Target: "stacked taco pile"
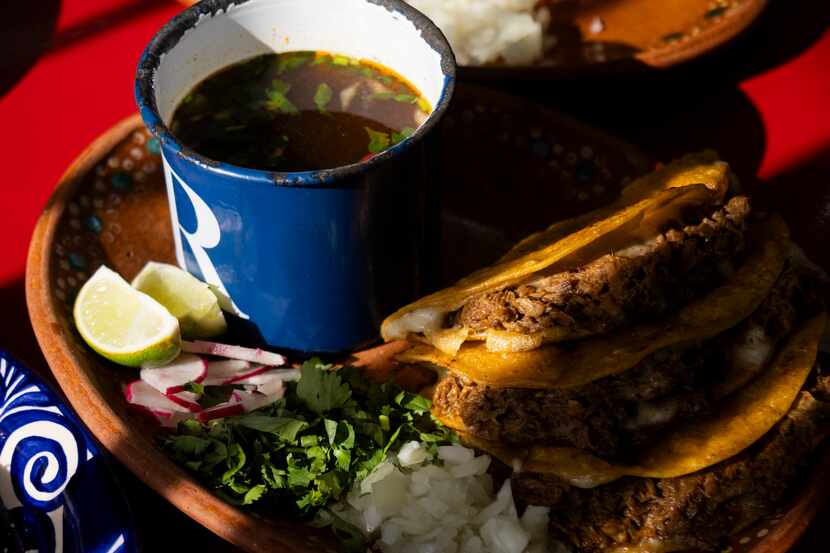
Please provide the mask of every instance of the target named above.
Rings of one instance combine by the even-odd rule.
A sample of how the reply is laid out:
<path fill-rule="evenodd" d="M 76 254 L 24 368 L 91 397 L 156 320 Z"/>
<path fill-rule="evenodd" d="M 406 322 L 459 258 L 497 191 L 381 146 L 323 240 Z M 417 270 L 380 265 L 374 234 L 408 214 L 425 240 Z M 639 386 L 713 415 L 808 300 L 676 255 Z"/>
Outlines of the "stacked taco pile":
<path fill-rule="evenodd" d="M 715 549 L 727 537 L 774 509 L 821 436 L 830 415 L 830 382 L 816 365 L 818 344 L 825 327 L 821 274 L 796 249 L 781 218 L 753 212 L 748 198 L 738 193 L 728 166 L 710 152 L 687 156 L 631 183 L 613 205 L 557 224 L 522 241 L 494 265 L 399 310 L 385 321 L 382 330 L 386 340 L 407 339 L 414 343 L 398 360 L 431 368 L 438 374 L 432 393 L 434 414 L 461 434 L 464 440 L 511 466 L 514 494 L 530 504 L 551 505 L 551 533 L 580 551 Z"/>

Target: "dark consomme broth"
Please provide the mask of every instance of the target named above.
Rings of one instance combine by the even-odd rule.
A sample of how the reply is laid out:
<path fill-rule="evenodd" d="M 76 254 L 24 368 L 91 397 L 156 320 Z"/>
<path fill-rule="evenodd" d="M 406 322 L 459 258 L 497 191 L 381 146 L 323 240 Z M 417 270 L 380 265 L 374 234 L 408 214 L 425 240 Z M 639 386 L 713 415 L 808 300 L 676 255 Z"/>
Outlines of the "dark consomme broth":
<path fill-rule="evenodd" d="M 302 51 L 279 54 L 265 54 L 224 68 L 196 85 L 175 110 L 171 125 L 172 132 L 188 147 L 209 158 L 255 169 L 286 172 L 334 168 L 363 160 L 406 138 L 427 118 L 431 108 L 415 89 L 402 78 L 386 68 L 338 55 Z"/>

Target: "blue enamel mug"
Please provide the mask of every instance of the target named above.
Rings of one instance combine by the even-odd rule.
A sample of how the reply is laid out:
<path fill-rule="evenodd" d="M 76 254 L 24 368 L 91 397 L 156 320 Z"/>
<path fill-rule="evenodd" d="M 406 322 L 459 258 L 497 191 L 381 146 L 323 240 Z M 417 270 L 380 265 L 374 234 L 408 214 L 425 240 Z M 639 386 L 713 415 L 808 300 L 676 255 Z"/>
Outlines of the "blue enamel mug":
<path fill-rule="evenodd" d="M 455 59 L 445 37 L 428 19 L 401 0 L 204 0 L 172 19 L 151 41 L 138 64 L 135 96 L 145 125 L 160 141 L 178 264 L 227 295 L 234 313 L 267 345 L 305 352 L 342 352 L 375 341 L 383 317 L 424 292 L 433 267 L 438 218 L 433 165 L 436 126 L 447 110 L 454 89 Z M 178 141 L 167 127 L 180 100 L 200 81 L 228 65 L 265 53 L 303 50 L 326 51 L 375 62 L 394 70 L 409 80 L 435 109 L 412 136 L 367 161 L 332 169 L 291 173 L 260 171 L 204 158 Z"/>

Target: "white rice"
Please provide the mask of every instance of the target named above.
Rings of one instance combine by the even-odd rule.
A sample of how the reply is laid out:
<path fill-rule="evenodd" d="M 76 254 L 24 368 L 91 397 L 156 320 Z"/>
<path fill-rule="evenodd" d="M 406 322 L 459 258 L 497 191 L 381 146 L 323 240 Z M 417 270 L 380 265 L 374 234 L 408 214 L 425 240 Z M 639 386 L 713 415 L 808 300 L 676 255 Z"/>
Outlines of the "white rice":
<path fill-rule="evenodd" d="M 476 456 L 473 450 L 460 446 L 446 446 L 438 448 L 438 459 L 432 459 L 427 450 L 419 442 L 409 442 L 377 467 L 349 493 L 347 498 L 331 508 L 337 515 L 357 527 L 368 537 L 375 539 L 374 551 L 385 553 L 544 553 L 563 550 L 561 545 L 549 539 L 547 533 L 549 508 L 528 506 L 520 518 L 514 503 L 509 478 L 495 494 L 492 481 L 487 471 L 491 459 L 486 455 Z"/>
<path fill-rule="evenodd" d="M 545 23 L 549 18 L 547 8 L 535 9 L 537 0 L 406 0 L 414 7 L 428 16 L 446 35 L 452 46 L 459 65 L 479 65 L 497 62 L 503 62 L 509 65 L 520 65 L 529 64 L 541 58 L 543 51 L 543 35 Z"/>

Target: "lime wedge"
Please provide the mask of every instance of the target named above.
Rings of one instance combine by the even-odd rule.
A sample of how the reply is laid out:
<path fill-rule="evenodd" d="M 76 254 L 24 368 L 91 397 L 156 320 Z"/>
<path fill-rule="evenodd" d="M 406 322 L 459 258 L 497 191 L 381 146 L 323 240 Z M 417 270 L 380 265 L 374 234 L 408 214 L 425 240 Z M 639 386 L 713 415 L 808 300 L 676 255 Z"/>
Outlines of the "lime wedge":
<path fill-rule="evenodd" d="M 176 266 L 150 261 L 135 278 L 131 284 L 134 288 L 150 296 L 164 306 L 172 315 L 178 319 L 182 334 L 186 338 L 209 338 L 223 333 L 226 329 L 226 322 L 216 296 L 211 291 L 208 285 Z"/>
<path fill-rule="evenodd" d="M 178 322 L 162 305 L 149 296 L 133 289 L 120 275 L 102 265 L 79 291 L 74 306 L 74 317 L 76 326 L 81 336 L 92 349 L 109 360 L 123 365 L 136 367 L 141 365 L 164 364 L 179 355 L 181 341 Z"/>

